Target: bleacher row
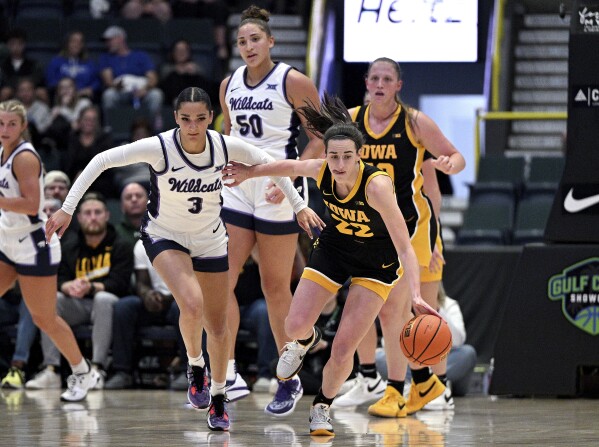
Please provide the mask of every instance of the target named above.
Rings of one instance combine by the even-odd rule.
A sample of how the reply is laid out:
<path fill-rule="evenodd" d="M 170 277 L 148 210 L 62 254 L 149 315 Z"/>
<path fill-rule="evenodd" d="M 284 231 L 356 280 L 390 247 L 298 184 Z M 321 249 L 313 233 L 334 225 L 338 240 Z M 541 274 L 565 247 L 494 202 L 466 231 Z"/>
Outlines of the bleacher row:
<path fill-rule="evenodd" d="M 544 230 L 561 177 L 564 165 L 564 158 L 560 156 L 543 157 L 539 156 L 531 157 L 529 164 L 524 157 L 486 156 L 479 160 L 477 182 L 470 187 L 469 205 L 464 215 L 463 224 L 458 233 L 456 241 L 458 245 L 519 245 L 527 243 L 543 241 Z"/>
<path fill-rule="evenodd" d="M 59 52 L 65 37 L 68 33 L 77 30 L 84 34 L 89 55 L 93 60 L 107 50 L 101 35 L 110 25 L 118 25 L 126 30 L 128 43 L 131 48 L 148 52 L 157 67 L 166 60 L 168 50 L 172 43 L 183 38 L 191 43 L 194 58 L 205 70 L 205 75 L 210 78 L 214 73 L 214 43 L 213 22 L 209 19 L 189 19 L 175 18 L 165 23 L 149 18 L 137 20 L 130 20 L 119 18 L 101 18 L 97 19 L 73 17 L 50 17 L 46 16 L 28 17 L 18 16 L 10 21 L 10 28 L 18 27 L 25 30 L 27 34 L 27 54 L 44 66 Z"/>

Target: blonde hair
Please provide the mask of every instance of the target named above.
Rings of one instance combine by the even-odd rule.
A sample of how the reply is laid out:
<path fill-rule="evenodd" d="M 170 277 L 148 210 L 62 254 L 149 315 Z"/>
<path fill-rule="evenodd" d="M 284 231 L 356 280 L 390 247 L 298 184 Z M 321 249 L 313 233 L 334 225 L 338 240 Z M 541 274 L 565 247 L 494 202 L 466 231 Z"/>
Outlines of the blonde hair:
<path fill-rule="evenodd" d="M 13 113 L 17 115 L 21 118 L 23 124 L 27 124 L 27 112 L 25 107 L 23 103 L 18 100 L 12 99 L 0 103 L 0 112 Z M 30 141 L 30 135 L 26 126 L 20 136 L 27 141 Z"/>

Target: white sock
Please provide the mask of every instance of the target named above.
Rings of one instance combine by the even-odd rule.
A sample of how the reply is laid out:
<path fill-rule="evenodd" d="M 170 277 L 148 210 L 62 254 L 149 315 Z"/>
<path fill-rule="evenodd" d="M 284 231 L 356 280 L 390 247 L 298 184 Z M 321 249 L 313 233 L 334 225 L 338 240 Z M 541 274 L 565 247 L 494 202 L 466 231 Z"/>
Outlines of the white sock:
<path fill-rule="evenodd" d="M 89 372 L 90 371 L 90 367 L 84 357 L 83 359 L 76 365 L 70 365 L 72 370 L 73 374 L 85 374 Z"/>
<path fill-rule="evenodd" d="M 201 351 L 198 357 L 191 357 L 188 352 L 187 354 L 188 360 L 189 365 L 202 367 L 203 369 L 205 366 L 205 361 L 204 361 L 202 352 Z"/>
<path fill-rule="evenodd" d="M 225 390 L 226 382 L 215 382 L 214 379 L 211 383 L 210 389 L 210 393 L 212 396 L 219 395 L 219 394 L 223 395 L 225 394 Z"/>
<path fill-rule="evenodd" d="M 236 369 L 235 360 L 231 358 L 228 362 L 226 376 L 226 380 L 229 381 L 235 380 L 236 374 Z"/>

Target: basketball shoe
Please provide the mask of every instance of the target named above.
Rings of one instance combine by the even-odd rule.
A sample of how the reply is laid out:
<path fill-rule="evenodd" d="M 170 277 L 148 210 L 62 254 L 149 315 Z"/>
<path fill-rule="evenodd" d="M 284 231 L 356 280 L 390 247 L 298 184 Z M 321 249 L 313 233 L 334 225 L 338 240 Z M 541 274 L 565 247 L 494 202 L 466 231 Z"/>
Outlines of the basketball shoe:
<path fill-rule="evenodd" d="M 265 408 L 265 413 L 271 416 L 278 417 L 287 416 L 293 412 L 297 403 L 303 394 L 303 388 L 299 376 L 293 379 L 284 381 L 279 381 L 277 390 L 272 400 Z"/>
<path fill-rule="evenodd" d="M 368 413 L 375 416 L 393 418 L 402 418 L 407 416 L 406 403 L 404 398 L 393 386 L 387 386 L 383 397 L 377 402 L 368 407 Z"/>
<path fill-rule="evenodd" d="M 310 420 L 310 436 L 334 436 L 334 432 L 329 414 L 330 406 L 322 403 L 311 406 L 309 422 Z"/>
<path fill-rule="evenodd" d="M 23 389 L 25 384 L 25 376 L 23 371 L 19 368 L 15 366 L 11 366 L 6 376 L 2 380 L 1 384 L 2 388 L 19 389 Z"/>
<path fill-rule="evenodd" d="M 313 329 L 313 335 L 307 345 L 302 345 L 296 340 L 286 343 L 284 351 L 279 359 L 277 366 L 277 377 L 281 380 L 288 380 L 300 371 L 302 367 L 305 355 L 321 340 L 322 336 L 320 329 L 316 325 Z"/>
<path fill-rule="evenodd" d="M 366 403 L 374 402 L 382 397 L 385 391 L 386 385 L 386 380 L 385 382 L 377 371 L 376 378 L 372 378 L 364 377 L 361 373 L 357 373 L 357 376 L 354 382 L 354 386 L 347 392 L 334 400 L 332 407 L 337 408 L 356 406 Z"/>
<path fill-rule="evenodd" d="M 25 383 L 25 388 L 30 389 L 61 389 L 61 379 L 60 375 L 56 372 L 54 366 L 48 365 L 41 371 L 35 375 L 33 379 L 30 380 Z"/>
<path fill-rule="evenodd" d="M 75 402 L 83 400 L 86 397 L 88 390 L 93 389 L 96 385 L 99 379 L 99 375 L 96 369 L 92 367 L 90 363 L 86 359 L 89 369 L 87 373 L 79 374 L 71 374 L 67 379 L 67 390 L 61 394 L 61 400 L 64 401 Z"/>
<path fill-rule="evenodd" d="M 211 399 L 209 391 L 209 386 L 206 367 L 203 367 L 188 365 L 187 369 L 188 389 L 187 397 L 189 402 L 193 408 L 200 409 L 205 409 L 210 405 Z"/>
<path fill-rule="evenodd" d="M 427 404 L 436 398 L 444 394 L 446 387 L 434 373 L 429 379 L 424 382 L 416 384 L 412 379 L 409 395 L 407 401 L 407 414 L 412 414 L 420 410 Z"/>
<path fill-rule="evenodd" d="M 431 401 L 425 405 L 422 409 L 429 411 L 434 411 L 453 410 L 455 407 L 451 389 L 451 383 L 448 381 L 444 392 L 436 398 Z"/>
<path fill-rule="evenodd" d="M 226 392 L 229 402 L 233 402 L 241 399 L 249 395 L 250 391 L 247 383 L 239 373 L 235 373 L 235 380 L 226 380 Z"/>
<path fill-rule="evenodd" d="M 207 416 L 207 423 L 210 430 L 217 431 L 228 431 L 230 427 L 229 417 L 227 412 L 227 408 L 226 404 L 228 400 L 224 394 L 218 394 L 211 397 L 211 402 Z"/>

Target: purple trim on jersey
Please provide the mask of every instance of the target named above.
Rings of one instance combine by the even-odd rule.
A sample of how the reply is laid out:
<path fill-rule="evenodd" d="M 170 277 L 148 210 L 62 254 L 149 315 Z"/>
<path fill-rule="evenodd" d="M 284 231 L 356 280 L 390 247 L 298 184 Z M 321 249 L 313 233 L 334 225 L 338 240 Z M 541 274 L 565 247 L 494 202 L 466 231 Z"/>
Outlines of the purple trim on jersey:
<path fill-rule="evenodd" d="M 221 212 L 221 218 L 228 224 L 260 233 L 270 235 L 280 235 L 293 234 L 301 232 L 301 228 L 295 219 L 290 221 L 272 221 L 260 219 L 246 213 L 231 209 L 223 208 Z"/>
<path fill-rule="evenodd" d="M 283 95 L 289 106 L 293 109 L 295 109 L 294 105 L 289 101 L 287 94 L 286 83 L 287 77 L 289 73 L 294 67 L 289 66 L 289 67 L 285 72 L 283 75 L 283 80 L 282 89 Z"/>
<path fill-rule="evenodd" d="M 214 145 L 212 139 L 209 132 L 206 132 L 209 148 L 210 146 L 210 161 L 208 165 L 204 166 L 197 166 L 192 163 L 186 156 L 184 151 L 176 138 L 174 137 L 174 141 L 176 148 L 178 152 L 181 157 L 189 167 L 197 171 L 203 171 L 210 168 L 214 167 L 215 154 L 214 153 Z"/>
<path fill-rule="evenodd" d="M 157 135 L 158 138 L 160 142 L 165 162 L 165 168 L 161 171 L 155 171 L 152 166 L 150 166 L 151 170 L 155 172 L 156 174 L 161 175 L 167 172 L 169 167 L 169 160 L 167 154 L 165 143 L 161 135 Z M 176 130 L 178 129 L 174 129 L 173 132 L 173 138 L 176 142 L 176 136 L 175 138 Z"/>
<path fill-rule="evenodd" d="M 22 141 L 14 150 L 11 155 L 6 161 L 12 158 L 13 162 L 11 168 L 11 172 L 14 178 L 18 181 L 16 174 L 14 171 L 14 158 L 18 155 L 25 152 L 29 152 L 33 153 L 36 158 L 37 158 L 39 162 L 39 166 L 38 179 L 42 174 L 42 167 L 43 163 L 38 153 L 32 148 L 27 148 L 21 151 L 17 155 L 17 151 L 22 145 L 27 143 L 27 141 Z M 38 214 L 34 215 L 27 215 L 30 224 L 36 224 L 42 222 L 42 220 Z"/>
<path fill-rule="evenodd" d="M 243 73 L 242 79 L 244 84 L 247 89 L 251 90 L 255 89 L 265 83 L 266 81 L 270 76 L 277 68 L 280 62 L 275 62 L 275 64 L 271 70 L 269 72 L 259 83 L 254 86 L 249 86 L 246 81 L 247 79 L 247 66 L 245 66 Z"/>
<path fill-rule="evenodd" d="M 214 273 L 221 272 L 225 272 L 229 270 L 228 255 L 226 255 L 219 257 L 196 257 L 192 258 L 193 271 Z"/>
<path fill-rule="evenodd" d="M 58 268 L 58 264 L 50 264 L 51 250 L 50 246 L 46 244 L 44 231 L 40 228 L 30 233 L 29 237 L 32 238 L 34 246 L 36 247 L 37 253 L 35 263 L 34 265 L 17 264 L 8 259 L 4 253 L 0 252 L 0 260 L 14 267 L 18 274 L 25 276 L 52 276 L 57 274 Z"/>
<path fill-rule="evenodd" d="M 290 133 L 287 143 L 285 146 L 286 159 L 297 159 L 298 155 L 297 144 L 297 138 L 300 132 L 299 127 L 301 123 L 300 119 L 297 113 L 293 111 L 290 117 L 290 126 L 287 128 Z"/>
<path fill-rule="evenodd" d="M 226 86 L 225 91 L 226 92 L 225 95 L 226 96 L 227 91 L 228 93 L 229 86 L 232 80 L 234 74 L 235 73 L 231 74 L 231 77 L 230 75 Z"/>
<path fill-rule="evenodd" d="M 221 219 L 227 224 L 229 224 L 250 230 L 255 231 L 254 220 L 253 215 L 236 210 L 225 208 L 223 207 L 221 210 Z"/>
<path fill-rule="evenodd" d="M 4 166 L 4 164 L 8 162 L 8 161 L 12 159 L 16 151 L 24 144 L 28 143 L 28 142 L 24 140 L 22 141 L 21 141 L 13 151 L 10 156 L 6 159 L 5 163 L 3 163 L 1 161 L 1 157 L 0 160 L 0 167 Z M 14 170 L 13 172 L 13 177 L 14 175 Z M 1 147 L 3 148 L 4 147 L 0 146 Z"/>
<path fill-rule="evenodd" d="M 150 189 L 148 197 L 147 213 L 149 213 L 152 217 L 156 219 L 159 215 L 160 203 L 160 190 L 159 190 L 157 177 L 158 175 L 150 165 Z"/>
<path fill-rule="evenodd" d="M 225 160 L 225 165 L 229 164 L 228 163 L 229 158 L 228 155 L 228 150 L 226 145 L 225 140 L 222 134 L 218 133 L 219 136 L 221 140 L 224 154 Z"/>

